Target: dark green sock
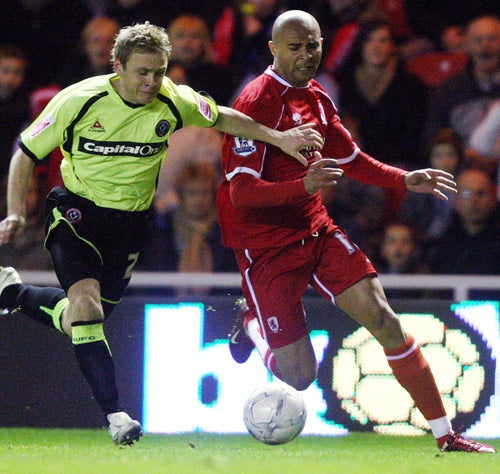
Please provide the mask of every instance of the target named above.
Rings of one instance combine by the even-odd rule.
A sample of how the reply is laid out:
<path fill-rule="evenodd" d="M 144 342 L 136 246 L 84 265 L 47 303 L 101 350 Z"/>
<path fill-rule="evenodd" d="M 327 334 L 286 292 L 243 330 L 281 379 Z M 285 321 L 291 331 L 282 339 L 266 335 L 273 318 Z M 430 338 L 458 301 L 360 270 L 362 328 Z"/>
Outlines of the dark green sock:
<path fill-rule="evenodd" d="M 102 321 L 90 321 L 88 322 L 74 322 L 72 325 L 72 339 L 75 356 L 82 372 L 89 384 L 99 405 L 105 415 L 122 410 L 118 402 L 118 390 L 116 384 L 114 366 L 111 354 L 104 334 Z"/>

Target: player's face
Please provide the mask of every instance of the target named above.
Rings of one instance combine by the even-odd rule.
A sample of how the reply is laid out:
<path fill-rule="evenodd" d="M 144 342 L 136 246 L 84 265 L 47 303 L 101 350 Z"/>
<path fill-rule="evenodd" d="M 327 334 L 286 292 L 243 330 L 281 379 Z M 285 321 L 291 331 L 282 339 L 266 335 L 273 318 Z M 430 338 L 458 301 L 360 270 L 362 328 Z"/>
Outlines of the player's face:
<path fill-rule="evenodd" d="M 309 80 L 314 77 L 320 63 L 322 51 L 322 40 L 319 29 L 300 24 L 291 24 L 284 28 L 279 37 L 275 42 L 270 41 L 269 46 L 274 57 L 273 70 L 279 75 L 292 85 L 296 87 L 302 87 L 307 86 Z"/>
<path fill-rule="evenodd" d="M 116 84 L 117 91 L 123 100 L 136 104 L 146 104 L 152 101 L 157 95 L 160 89 L 166 70 L 168 62 L 166 55 L 158 53 L 144 53 L 134 52 L 130 57 L 125 66 L 120 61 L 115 61 L 115 70 L 120 77 Z"/>

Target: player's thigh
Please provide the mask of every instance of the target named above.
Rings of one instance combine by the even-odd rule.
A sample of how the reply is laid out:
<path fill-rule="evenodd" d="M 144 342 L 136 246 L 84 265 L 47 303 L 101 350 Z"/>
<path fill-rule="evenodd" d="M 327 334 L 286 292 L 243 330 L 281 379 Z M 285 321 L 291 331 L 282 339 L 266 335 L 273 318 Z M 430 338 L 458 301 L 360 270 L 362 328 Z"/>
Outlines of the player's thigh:
<path fill-rule="evenodd" d="M 302 301 L 302 297 L 307 288 L 312 270 L 312 265 L 306 249 L 299 243 L 280 248 L 264 249 L 255 249 L 235 252 L 243 279 L 242 289 L 248 305 L 259 321 L 260 326 L 271 349 L 287 346 L 299 340 L 308 333 Z"/>
<path fill-rule="evenodd" d="M 101 275 L 102 267 L 100 256 L 97 250 L 88 243 L 80 238 L 76 234 L 66 222 L 60 222 L 51 232 L 47 241 L 47 248 L 51 256 L 55 271 L 62 288 L 67 292 L 73 285 L 82 280 L 87 279 L 92 279 L 99 280 Z"/>

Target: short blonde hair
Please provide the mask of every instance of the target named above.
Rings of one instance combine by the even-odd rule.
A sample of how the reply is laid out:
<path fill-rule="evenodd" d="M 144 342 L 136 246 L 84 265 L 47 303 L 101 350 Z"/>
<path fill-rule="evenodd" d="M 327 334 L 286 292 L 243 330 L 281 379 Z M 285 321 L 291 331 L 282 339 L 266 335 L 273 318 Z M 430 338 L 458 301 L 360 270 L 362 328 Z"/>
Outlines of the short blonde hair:
<path fill-rule="evenodd" d="M 111 54 L 113 63 L 116 59 L 125 67 L 132 54 L 136 52 L 158 53 L 166 55 L 167 59 L 170 57 L 171 47 L 167 32 L 163 28 L 153 25 L 146 21 L 145 23 L 124 27 L 120 30 L 116 38 Z"/>

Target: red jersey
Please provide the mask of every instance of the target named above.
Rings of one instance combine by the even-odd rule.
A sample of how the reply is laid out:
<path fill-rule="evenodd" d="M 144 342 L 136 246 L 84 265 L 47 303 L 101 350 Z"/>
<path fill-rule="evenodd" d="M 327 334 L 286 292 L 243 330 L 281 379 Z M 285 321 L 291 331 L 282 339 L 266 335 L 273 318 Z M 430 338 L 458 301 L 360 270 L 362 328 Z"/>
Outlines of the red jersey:
<path fill-rule="evenodd" d="M 278 247 L 306 238 L 322 227 L 332 222 L 322 202 L 320 193 L 308 194 L 302 182 L 308 169 L 278 148 L 264 143 L 226 135 L 222 147 L 222 170 L 224 179 L 219 189 L 217 199 L 223 243 L 229 247 L 242 249 Z M 326 142 L 321 152 L 323 157 L 337 159 L 345 174 L 367 184 L 400 188 L 404 188 L 403 176 L 406 172 L 381 163 L 361 152 L 346 129 L 341 125 L 335 106 L 324 90 L 314 79 L 305 87 L 293 87 L 270 68 L 246 86 L 236 101 L 233 107 L 272 129 L 285 130 L 304 123 L 314 123 Z M 250 184 L 239 175 L 243 174 L 255 178 Z M 307 158 L 311 163 L 314 159 L 311 152 Z"/>

